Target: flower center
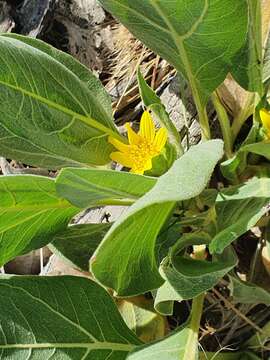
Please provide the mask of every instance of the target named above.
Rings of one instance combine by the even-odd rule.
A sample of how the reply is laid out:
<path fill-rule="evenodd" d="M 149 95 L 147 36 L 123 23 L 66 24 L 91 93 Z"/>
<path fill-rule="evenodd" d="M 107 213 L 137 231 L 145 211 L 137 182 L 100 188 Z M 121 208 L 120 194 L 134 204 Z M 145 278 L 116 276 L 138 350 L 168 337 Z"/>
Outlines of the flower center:
<path fill-rule="evenodd" d="M 144 138 L 143 138 L 140 143 L 135 145 L 135 144 L 130 145 L 130 148 L 129 155 L 132 159 L 136 168 L 139 169 L 143 169 L 147 161 L 148 161 L 159 154 L 159 153 L 155 147 L 151 142 Z"/>

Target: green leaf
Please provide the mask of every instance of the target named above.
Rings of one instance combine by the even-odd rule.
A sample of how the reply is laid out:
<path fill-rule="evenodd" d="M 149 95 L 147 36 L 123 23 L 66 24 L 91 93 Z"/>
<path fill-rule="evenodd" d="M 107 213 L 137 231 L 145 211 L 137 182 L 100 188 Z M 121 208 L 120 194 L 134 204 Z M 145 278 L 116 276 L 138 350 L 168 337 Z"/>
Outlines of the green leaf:
<path fill-rule="evenodd" d="M 67 261 L 74 267 L 84 271 L 89 271 L 89 261 L 94 252 L 111 226 L 111 224 L 83 224 L 69 227 L 63 231 L 55 235 L 51 244 L 50 245 L 50 249 L 55 253 L 62 257 Z"/>
<path fill-rule="evenodd" d="M 28 175 L 26 176 L 0 176 L 0 197 L 1 201 L 0 206 L 0 266 L 18 255 L 43 246 L 49 243 L 56 233 L 66 228 L 69 221 L 79 210 L 71 205 L 66 201 L 57 196 L 55 189 L 55 184 L 54 180 L 42 177 Z"/>
<path fill-rule="evenodd" d="M 225 78 L 232 66 L 232 59 L 244 45 L 246 41 L 248 18 L 247 4 L 245 0 L 220 0 L 216 1 L 210 0 L 191 0 L 187 2 L 183 0 L 164 1 L 156 0 L 143 1 L 139 0 L 100 0 L 101 4 L 127 27 L 136 37 L 170 63 L 189 80 L 194 95 L 204 107 L 209 96 Z"/>
<path fill-rule="evenodd" d="M 115 290 L 121 296 L 128 296 L 135 295 L 158 288 L 164 282 L 159 274 L 156 256 L 156 239 L 161 229 L 167 220 L 175 206 L 176 202 L 192 198 L 200 194 L 205 188 L 218 161 L 223 155 L 223 142 L 219 140 L 212 140 L 193 147 L 174 163 L 170 170 L 158 179 L 155 186 L 126 211 L 114 224 L 98 248 L 92 262 L 91 270 L 94 275 L 102 284 Z"/>
<path fill-rule="evenodd" d="M 150 190 L 156 184 L 156 179 L 154 178 L 123 172 L 107 170 L 83 169 L 67 168 L 62 170 L 56 180 L 56 186 L 58 194 L 69 201 L 77 207 L 84 208 L 102 203 L 111 204 L 114 202 L 125 203 L 130 204 Z"/>
<path fill-rule="evenodd" d="M 108 135 L 119 136 L 113 123 L 112 112 L 109 100 L 101 84 L 90 71 L 70 56 L 59 51 L 40 41 L 12 34 L 5 34 L 0 36 L 0 50 L 2 55 L 0 61 L 0 151 L 2 155 L 22 161 L 27 164 L 50 168 L 60 168 L 64 166 L 83 166 L 107 164 L 110 160 L 109 155 L 112 149 L 107 140 Z"/>
<path fill-rule="evenodd" d="M 113 360 L 124 360 L 129 352 L 140 342 L 124 323 L 113 301 L 105 290 L 97 284 L 90 280 L 85 278 L 65 276 L 57 277 L 12 277 L 1 276 L 0 281 L 0 290 L 1 294 L 0 301 L 1 313 L 0 318 L 1 322 L 0 349 L 2 358 L 26 360 L 30 358 L 49 360 L 53 358 L 62 360 L 77 359 L 105 360 L 109 358 Z"/>
<path fill-rule="evenodd" d="M 234 303 L 235 302 L 246 304 L 263 304 L 270 305 L 270 293 L 268 292 L 262 288 L 256 285 L 251 283 L 247 283 L 240 280 L 233 276 L 230 276 L 230 284 L 229 286 Z"/>
<path fill-rule="evenodd" d="M 268 211 L 267 206 L 270 200 L 270 178 L 255 178 L 242 185 L 229 188 L 222 191 L 219 194 L 216 201 L 217 225 L 217 232 L 210 245 L 210 251 L 213 253 L 221 253 L 224 249 L 227 246 L 254 226 L 261 217 Z"/>
<path fill-rule="evenodd" d="M 193 260 L 192 258 L 183 256 L 172 256 L 171 261 L 164 261 L 161 267 L 161 273 L 166 281 L 157 292 L 157 295 L 155 301 L 155 306 L 157 310 L 163 310 L 164 302 L 180 301 L 194 298 L 210 289 L 218 283 L 220 279 L 224 277 L 230 270 L 234 268 L 237 263 L 237 258 L 232 248 L 227 248 L 222 255 L 214 258 L 212 262 L 208 261 Z M 207 243 L 207 242 L 203 235 L 199 233 L 198 235 L 183 236 L 184 246 L 198 244 Z"/>

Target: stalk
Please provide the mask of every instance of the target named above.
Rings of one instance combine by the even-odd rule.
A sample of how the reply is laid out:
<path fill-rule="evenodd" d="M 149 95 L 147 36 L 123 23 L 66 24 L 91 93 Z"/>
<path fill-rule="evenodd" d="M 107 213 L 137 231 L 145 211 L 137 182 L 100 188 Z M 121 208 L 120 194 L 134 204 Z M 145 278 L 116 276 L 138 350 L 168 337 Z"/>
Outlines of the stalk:
<path fill-rule="evenodd" d="M 233 157 L 232 148 L 233 145 L 232 140 L 232 133 L 230 125 L 230 121 L 228 115 L 219 98 L 216 92 L 214 92 L 211 98 L 217 114 L 221 129 L 224 142 L 225 154 L 228 159 Z"/>
<path fill-rule="evenodd" d="M 197 359 L 198 353 L 198 347 L 199 333 L 201 318 L 203 310 L 203 306 L 205 294 L 203 293 L 193 299 L 191 313 L 191 317 L 190 322 L 188 326 L 191 331 L 191 335 L 189 337 L 186 345 L 186 349 L 188 349 L 188 352 L 185 352 L 184 358 L 180 360 L 184 360 Z M 195 245 L 193 255 L 194 259 L 200 260 L 204 259 L 205 255 L 205 245 Z"/>

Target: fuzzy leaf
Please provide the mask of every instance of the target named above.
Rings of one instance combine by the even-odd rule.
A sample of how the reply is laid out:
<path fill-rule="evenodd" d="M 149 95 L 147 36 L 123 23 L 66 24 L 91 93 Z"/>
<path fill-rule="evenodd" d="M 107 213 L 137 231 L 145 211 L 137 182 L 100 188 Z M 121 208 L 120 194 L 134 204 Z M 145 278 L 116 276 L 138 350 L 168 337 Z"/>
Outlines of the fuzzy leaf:
<path fill-rule="evenodd" d="M 0 337 L 0 350 L 2 358 L 26 360 L 32 358 L 46 360 L 54 358 L 64 360 L 78 359 L 97 360 L 105 360 L 109 358 L 113 360 L 125 360 L 128 353 L 140 342 L 124 323 L 113 301 L 105 290 L 97 284 L 90 280 L 85 278 L 65 276 L 57 277 L 2 277 L 0 279 L 1 332 Z"/>
<path fill-rule="evenodd" d="M 12 34 L 2 34 L 0 38 L 0 104 L 0 153 L 6 157 L 22 161 L 27 164 L 50 168 L 59 168 L 65 166 L 83 166 L 107 164 L 110 160 L 109 155 L 113 148 L 107 140 L 109 134 L 119 136 L 114 126 L 110 101 L 98 79 L 86 68 L 70 56 L 61 52 L 38 40 Z"/>
<path fill-rule="evenodd" d="M 155 186 L 127 210 L 111 228 L 94 255 L 92 262 L 91 270 L 96 278 L 104 285 L 113 289 L 121 296 L 128 295 L 128 296 L 140 294 L 158 288 L 163 282 L 158 271 L 158 265 L 156 257 L 156 238 L 175 206 L 177 201 L 187 200 L 200 194 L 205 188 L 218 161 L 223 155 L 223 142 L 219 140 L 212 140 L 193 147 L 174 163 L 168 172 L 159 178 Z"/>
<path fill-rule="evenodd" d="M 142 1 L 138 0 L 100 0 L 101 4 L 127 27 L 136 37 L 170 63 L 189 80 L 193 93 L 200 98 L 201 105 L 205 105 L 211 93 L 222 83 L 232 66 L 239 67 L 239 56 L 236 64 L 231 64 L 234 57 L 245 47 L 247 38 L 248 13 L 247 2 L 243 0 L 175 0 L 171 1 L 153 0 Z"/>
<path fill-rule="evenodd" d="M 56 233 L 66 228 L 69 221 L 79 210 L 71 205 L 65 200 L 57 196 L 55 188 L 55 184 L 54 180 L 43 177 L 29 175 L 21 176 L 0 176 L 0 264 L 1 266 L 13 258 L 28 251 L 39 248 L 51 242 Z"/>

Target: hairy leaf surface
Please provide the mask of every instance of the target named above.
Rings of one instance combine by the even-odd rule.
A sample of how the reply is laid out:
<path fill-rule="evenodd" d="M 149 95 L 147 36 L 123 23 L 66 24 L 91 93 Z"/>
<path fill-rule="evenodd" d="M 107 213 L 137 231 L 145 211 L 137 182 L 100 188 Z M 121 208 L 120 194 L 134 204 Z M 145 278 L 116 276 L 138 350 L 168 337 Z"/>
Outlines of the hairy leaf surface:
<path fill-rule="evenodd" d="M 105 360 L 109 358 L 113 360 L 124 360 L 129 352 L 140 342 L 124 323 L 113 301 L 105 290 L 97 284 L 90 280 L 85 278 L 65 276 L 57 277 L 15 277 L 1 277 L 0 282 L 1 325 L 0 340 L 0 357 L 5 358 L 27 360 L 31 358 L 46 360 L 52 359 L 71 360 Z"/>
<path fill-rule="evenodd" d="M 97 250 L 93 258 L 91 270 L 99 281 L 106 286 L 112 288 L 120 295 L 134 295 L 158 288 L 163 282 L 158 270 L 158 265 L 156 255 L 156 238 L 175 206 L 176 202 L 192 198 L 198 195 L 204 190 L 217 163 L 223 153 L 223 142 L 219 140 L 212 140 L 193 147 L 174 163 L 170 170 L 158 179 L 156 185 L 125 212 L 113 225 Z"/>
<path fill-rule="evenodd" d="M 43 177 L 28 175 L 20 176 L 0 176 L 0 264 L 2 265 L 16 256 L 34 249 L 39 248 L 51 242 L 55 233 L 65 229 L 69 221 L 79 210 L 71 205 L 65 200 L 59 197 L 56 193 L 54 180 Z"/>
<path fill-rule="evenodd" d="M 112 149 L 107 140 L 109 134 L 118 135 L 114 126 L 110 102 L 101 84 L 90 71 L 70 56 L 59 51 L 40 41 L 16 35 L 5 34 L 0 36 L 0 103 L 0 153 L 6 157 L 23 161 L 27 164 L 50 168 L 59 168 L 65 166 L 76 166 L 101 165 L 110 162 L 109 154 Z"/>
<path fill-rule="evenodd" d="M 239 66 L 240 57 L 238 55 L 236 64 L 232 64 L 232 60 L 246 46 L 247 36 L 248 14 L 247 2 L 243 0 L 174 0 L 170 1 L 154 0 L 143 1 L 139 0 L 100 0 L 101 4 L 117 18 L 138 38 L 150 48 L 168 61 L 189 80 L 194 96 L 199 97 L 203 106 L 206 102 L 209 96 L 225 78 L 233 65 Z"/>

